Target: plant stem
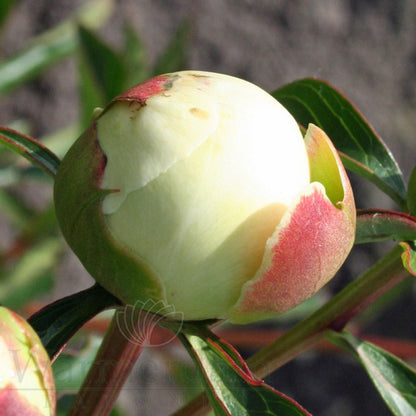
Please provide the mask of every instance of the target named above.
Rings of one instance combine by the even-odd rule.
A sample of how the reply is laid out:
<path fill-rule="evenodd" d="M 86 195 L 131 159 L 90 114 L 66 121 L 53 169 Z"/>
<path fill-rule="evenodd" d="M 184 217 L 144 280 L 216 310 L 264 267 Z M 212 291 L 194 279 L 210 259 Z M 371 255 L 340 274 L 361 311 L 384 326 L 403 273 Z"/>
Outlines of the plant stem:
<path fill-rule="evenodd" d="M 115 313 L 109 328 L 106 334 L 95 359 L 69 413 L 69 416 L 105 416 L 109 415 L 119 395 L 120 391 L 132 369 L 142 349 L 143 344 L 129 339 L 126 334 L 130 334 L 131 328 L 125 328 L 126 323 L 132 322 L 132 318 L 136 324 L 141 317 L 130 308 L 125 308 L 122 313 L 129 314 L 125 319 L 116 320 L 117 310 Z"/>
<path fill-rule="evenodd" d="M 258 377 L 263 378 L 303 352 L 324 339 L 326 330 L 331 329 L 337 331 L 341 331 L 349 321 L 382 295 L 409 276 L 409 272 L 404 268 L 401 257 L 402 249 L 397 246 L 365 272 L 362 276 L 355 280 L 309 317 L 296 325 L 290 330 L 278 338 L 272 343 L 258 352 L 247 361 L 250 368 Z M 205 395 L 201 395 L 175 413 L 174 416 L 186 416 L 195 414 L 201 416 L 207 413 L 206 407 L 207 399 Z"/>

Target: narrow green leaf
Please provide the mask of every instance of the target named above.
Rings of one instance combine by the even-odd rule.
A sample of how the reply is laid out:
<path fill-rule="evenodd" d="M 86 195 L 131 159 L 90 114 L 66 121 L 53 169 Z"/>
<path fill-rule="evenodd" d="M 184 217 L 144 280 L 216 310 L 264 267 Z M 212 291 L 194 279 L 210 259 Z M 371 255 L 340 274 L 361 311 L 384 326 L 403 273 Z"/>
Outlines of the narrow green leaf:
<path fill-rule="evenodd" d="M 179 390 L 183 402 L 187 402 L 194 399 L 205 391 L 204 388 L 205 387 L 199 375 L 192 362 L 181 360 L 175 360 L 170 363 L 169 368 L 169 376 L 172 380 Z"/>
<path fill-rule="evenodd" d="M 405 241 L 409 241 L 416 240 L 416 218 L 412 216 L 399 212 L 384 210 L 357 210 L 357 217 L 356 236 L 355 243 L 358 244 L 388 240 Z"/>
<path fill-rule="evenodd" d="M 2 26 L 13 7 L 15 3 L 15 0 L 3 0 L 1 1 L 0 2 L 0 27 Z"/>
<path fill-rule="evenodd" d="M 354 106 L 339 92 L 326 82 L 315 79 L 302 79 L 286 85 L 280 88 L 272 94 L 277 99 L 288 109 L 301 125 L 305 127 L 310 123 L 314 123 L 326 131 L 340 153 L 346 168 L 371 181 L 394 200 L 402 208 L 406 207 L 406 193 L 405 184 L 400 170 L 390 151 L 381 139 Z"/>
<path fill-rule="evenodd" d="M 85 346 L 75 354 L 60 354 L 54 362 L 52 367 L 53 371 L 56 390 L 58 395 L 77 392 L 83 383 L 86 376 L 100 346 L 102 341 L 102 337 L 90 336 Z"/>
<path fill-rule="evenodd" d="M 407 206 L 411 214 L 416 216 L 416 165 L 412 171 L 409 181 L 408 186 Z"/>
<path fill-rule="evenodd" d="M 348 332 L 345 331 L 338 335 L 343 338 L 345 344 L 341 343 L 337 344 L 342 346 L 348 350 L 352 349 L 353 353 L 359 360 L 366 370 L 381 396 L 394 415 L 399 416 L 408 416 L 416 414 L 416 372 L 397 357 L 371 343 L 362 341 L 358 339 Z"/>
<path fill-rule="evenodd" d="M 78 41 L 76 33 L 76 26 L 80 21 L 86 26 L 90 28 L 97 28 L 107 20 L 112 10 L 113 0 L 94 0 L 89 2 L 78 11 L 73 17 L 56 27 L 33 39 L 25 49 L 17 54 L 3 61 L 0 65 L 0 94 L 8 91 L 37 76 L 44 70 L 75 51 L 78 45 Z"/>
<path fill-rule="evenodd" d="M 416 276 L 416 245 L 415 241 L 411 242 L 401 242 L 400 244 L 401 248 L 402 246 L 403 252 L 401 256 L 403 262 L 403 266 L 413 275 Z"/>
<path fill-rule="evenodd" d="M 53 32 L 51 36 L 41 38 L 39 42 L 33 42 L 28 48 L 21 52 L 4 61 L 0 65 L 0 94 L 8 91 L 39 75 L 42 71 L 51 66 L 74 51 L 76 47 L 76 39 L 66 25 Z"/>
<path fill-rule="evenodd" d="M 80 121 L 82 129 L 87 128 L 91 122 L 94 110 L 98 107 L 102 107 L 106 102 L 105 93 L 94 76 L 92 69 L 88 63 L 85 54 L 79 54 L 77 61 L 79 81 L 78 83 L 80 103 Z"/>
<path fill-rule="evenodd" d="M 147 67 L 147 58 L 145 48 L 140 38 L 132 26 L 127 23 L 124 27 L 124 36 L 123 59 L 126 70 L 126 75 L 125 84 L 123 89 L 129 88 L 151 77 L 151 75 Z"/>
<path fill-rule="evenodd" d="M 14 130 L 0 126 L 0 142 L 12 150 L 21 155 L 53 177 L 55 176 L 60 163 L 59 158 L 43 145 L 32 137 L 22 134 Z"/>
<path fill-rule="evenodd" d="M 105 102 L 100 105 L 105 104 L 123 91 L 125 76 L 125 71 L 122 58 L 105 43 L 100 39 L 90 30 L 80 25 L 78 31 L 82 51 L 94 77 L 104 95 Z"/>
<path fill-rule="evenodd" d="M 196 363 L 203 377 L 210 403 L 217 416 L 224 416 L 265 415 L 291 416 L 310 415 L 291 399 L 285 396 L 255 377 L 249 370 L 246 364 L 232 346 L 221 340 L 205 328 L 185 324 L 179 337 Z"/>
<path fill-rule="evenodd" d="M 154 75 L 178 71 L 186 68 L 188 59 L 187 50 L 188 52 L 188 45 L 191 29 L 191 21 L 187 19 L 180 24 L 171 40 L 157 61 L 153 69 Z"/>
<path fill-rule="evenodd" d="M 32 316 L 28 321 L 37 332 L 46 350 L 53 361 L 68 341 L 77 331 L 80 327 L 97 314 L 103 310 L 115 307 L 119 305 L 119 300 L 112 295 L 100 286 L 96 284 L 90 288 L 61 299 L 47 306 Z"/>

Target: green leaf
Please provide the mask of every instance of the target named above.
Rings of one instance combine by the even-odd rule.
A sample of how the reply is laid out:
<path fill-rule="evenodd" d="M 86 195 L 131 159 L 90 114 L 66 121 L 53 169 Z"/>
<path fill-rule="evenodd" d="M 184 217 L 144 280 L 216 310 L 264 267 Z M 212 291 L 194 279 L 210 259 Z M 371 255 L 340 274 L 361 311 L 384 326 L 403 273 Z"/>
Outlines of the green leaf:
<path fill-rule="evenodd" d="M 416 372 L 397 357 L 371 343 L 362 341 L 358 339 L 348 332 L 345 331 L 338 336 L 342 338 L 342 341 L 336 343 L 351 352 L 356 356 L 364 367 L 383 399 L 394 415 L 401 416 L 408 416 L 416 414 Z"/>
<path fill-rule="evenodd" d="M 103 338 L 95 336 L 90 336 L 84 348 L 75 354 L 60 354 L 54 362 L 52 367 L 53 371 L 56 390 L 57 394 L 60 395 L 78 391 L 84 381 L 85 378 L 101 344 Z M 74 340 L 78 340 L 77 336 Z"/>
<path fill-rule="evenodd" d="M 327 83 L 316 79 L 302 79 L 286 85 L 280 88 L 272 94 L 277 99 L 289 110 L 299 123 L 305 127 L 310 123 L 314 123 L 323 129 L 329 136 L 340 153 L 343 162 L 348 169 L 372 182 L 395 201 L 402 208 L 406 208 L 406 190 L 404 181 L 400 170 L 390 151 L 380 138 L 353 105 L 339 92 Z"/>
<path fill-rule="evenodd" d="M 0 27 L 2 26 L 13 7 L 15 3 L 15 0 L 2 0 L 0 3 Z"/>
<path fill-rule="evenodd" d="M 170 42 L 157 61 L 153 69 L 154 75 L 164 74 L 165 73 L 174 72 L 185 69 L 187 65 L 188 56 L 187 54 L 189 38 L 190 38 L 191 24 L 190 19 L 185 19 L 179 26 Z"/>
<path fill-rule="evenodd" d="M 416 240 L 416 218 L 412 216 L 399 212 L 384 210 L 372 210 L 357 210 L 357 223 L 355 244 L 359 244 L 371 242 L 386 241 L 384 240 L 409 241 Z"/>
<path fill-rule="evenodd" d="M 409 181 L 408 186 L 407 206 L 411 214 L 416 216 L 416 165 L 412 171 Z"/>
<path fill-rule="evenodd" d="M 60 163 L 59 158 L 39 142 L 33 138 L 8 128 L 0 126 L 0 142 L 12 150 L 21 155 L 53 177 L 55 176 Z"/>
<path fill-rule="evenodd" d="M 79 328 L 98 313 L 106 309 L 112 308 L 120 305 L 119 300 L 112 295 L 100 286 L 96 284 L 90 288 L 61 299 L 45 307 L 31 317 L 28 321 L 37 332 L 46 350 L 53 361 L 72 336 L 76 333 Z"/>
<path fill-rule="evenodd" d="M 59 239 L 55 238 L 50 238 L 34 246 L 23 255 L 13 269 L 2 273 L 0 279 L 0 301 L 2 305 L 12 309 L 17 309 L 29 301 L 51 289 L 53 283 L 53 279 L 51 271 L 56 264 L 58 260 L 61 249 L 61 243 Z"/>
<path fill-rule="evenodd" d="M 200 326 L 184 324 L 183 332 L 178 336 L 194 360 L 203 377 L 210 403 L 217 416 L 223 416 L 266 415 L 291 416 L 310 415 L 291 399 L 278 392 L 254 376 L 250 371 L 245 363 L 232 346 L 221 340 L 208 330 Z"/>
<path fill-rule="evenodd" d="M 76 33 L 76 26 L 80 21 L 86 26 L 90 28 L 97 28 L 107 20 L 112 10 L 113 1 L 109 0 L 95 0 L 89 2 L 84 6 L 71 18 L 65 22 L 39 36 L 33 39 L 25 49 L 17 54 L 3 61 L 0 65 L 0 94 L 8 91 L 37 76 L 44 70 L 75 51 L 78 46 L 78 41 Z"/>
<path fill-rule="evenodd" d="M 204 392 L 204 386 L 201 379 L 200 380 L 199 374 L 193 365 L 193 362 L 189 362 L 188 360 L 172 360 L 169 366 L 169 376 L 177 387 L 183 401 L 185 402 L 193 400 L 196 397 Z"/>
<path fill-rule="evenodd" d="M 151 75 L 147 67 L 147 58 L 144 46 L 141 40 L 134 29 L 131 25 L 126 24 L 124 27 L 124 36 L 123 59 L 126 70 L 126 78 L 124 88 L 127 89 L 151 77 Z"/>
<path fill-rule="evenodd" d="M 80 118 L 81 128 L 84 129 L 91 123 L 93 114 L 95 109 L 103 106 L 106 102 L 105 93 L 94 76 L 93 72 L 88 63 L 85 54 L 81 54 L 78 56 L 77 63 L 79 80 L 78 84 L 80 103 Z"/>
<path fill-rule="evenodd" d="M 26 49 L 4 61 L 0 65 L 0 93 L 4 93 L 18 86 L 40 74 L 44 70 L 54 64 L 74 51 L 77 44 L 74 36 L 69 26 L 62 26 L 42 37 L 34 40 Z"/>
<path fill-rule="evenodd" d="M 125 71 L 122 58 L 105 43 L 100 39 L 90 30 L 80 25 L 78 30 L 81 47 L 82 52 L 94 78 L 103 93 L 105 101 L 101 105 L 105 104 L 123 91 L 125 76 Z"/>
<path fill-rule="evenodd" d="M 401 256 L 403 262 L 403 266 L 413 275 L 416 276 L 416 246 L 415 241 L 411 242 L 401 242 L 400 244 L 401 248 L 402 246 L 403 252 Z"/>

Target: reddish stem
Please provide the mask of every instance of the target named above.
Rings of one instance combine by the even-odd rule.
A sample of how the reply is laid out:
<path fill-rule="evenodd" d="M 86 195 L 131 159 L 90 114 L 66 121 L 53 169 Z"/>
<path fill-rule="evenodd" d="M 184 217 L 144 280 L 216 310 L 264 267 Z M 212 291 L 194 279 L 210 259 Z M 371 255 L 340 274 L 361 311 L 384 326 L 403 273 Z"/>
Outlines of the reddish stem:
<path fill-rule="evenodd" d="M 112 321 L 100 348 L 81 389 L 78 394 L 70 411 L 68 416 L 105 416 L 109 415 L 119 395 L 120 391 L 132 369 L 142 349 L 143 344 L 132 341 L 126 336 L 127 332 L 123 325 L 125 321 L 119 322 L 116 318 L 117 311 L 113 317 Z M 124 313 L 134 313 L 131 309 L 125 308 Z M 139 319 L 138 315 L 135 315 L 135 323 Z M 128 318 L 127 322 L 131 322 Z"/>

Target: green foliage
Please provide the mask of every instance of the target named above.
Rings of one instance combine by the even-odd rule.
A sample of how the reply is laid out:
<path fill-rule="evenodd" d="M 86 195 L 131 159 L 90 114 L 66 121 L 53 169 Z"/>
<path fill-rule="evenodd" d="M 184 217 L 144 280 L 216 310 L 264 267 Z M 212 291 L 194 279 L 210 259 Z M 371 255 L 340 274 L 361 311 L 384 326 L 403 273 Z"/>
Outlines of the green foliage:
<path fill-rule="evenodd" d="M 147 60 L 146 51 L 140 37 L 138 35 L 132 26 L 128 24 L 125 24 L 124 29 L 124 43 L 122 53 L 124 64 L 127 69 L 126 77 L 124 83 L 125 88 L 129 88 L 149 78 L 152 74 L 148 67 L 147 64 Z M 153 74 L 157 74 L 154 69 Z M 180 68 L 180 65 L 175 68 Z"/>
<path fill-rule="evenodd" d="M 84 324 L 101 311 L 118 305 L 119 301 L 113 296 L 98 285 L 95 285 L 90 288 L 61 299 L 45 307 L 30 318 L 29 322 L 38 334 L 45 348 L 52 360 L 56 357 L 69 340 Z"/>
<path fill-rule="evenodd" d="M 48 149 L 34 139 L 30 137 L 5 127 L 0 127 L 0 141 L 3 145 L 7 146 L 12 150 L 21 155 L 53 177 L 54 177 L 61 161 Z"/>
<path fill-rule="evenodd" d="M 186 46 L 190 29 L 190 22 L 185 21 L 178 29 L 173 38 L 161 55 L 153 68 L 149 68 L 146 61 L 146 53 L 140 39 L 131 26 L 125 24 L 124 35 L 124 44 L 121 52 L 117 52 L 92 31 L 82 26 L 78 27 L 80 47 L 80 52 L 78 56 L 78 67 L 82 126 L 86 127 L 91 120 L 91 116 L 95 108 L 104 106 L 115 97 L 126 89 L 143 81 L 150 77 L 158 74 L 177 71 L 185 68 L 187 60 L 186 51 Z"/>
<path fill-rule="evenodd" d="M 56 389 L 58 394 L 73 394 L 78 391 L 81 386 L 90 366 L 93 362 L 102 341 L 101 337 L 95 336 L 89 336 L 83 343 L 81 339 L 83 345 L 82 348 L 76 348 L 77 342 L 73 342 L 75 354 L 62 354 L 53 362 L 53 370 Z M 77 336 L 78 339 L 74 340 L 79 342 L 79 336 Z"/>
<path fill-rule="evenodd" d="M 352 104 L 340 93 L 326 82 L 315 79 L 303 79 L 284 86 L 275 91 L 273 95 L 292 113 L 299 123 L 305 127 L 310 123 L 314 123 L 323 129 L 329 136 L 339 151 L 346 168 L 371 181 L 394 200 L 401 207 L 405 206 L 406 194 L 405 184 L 400 170 L 389 149 Z"/>
<path fill-rule="evenodd" d="M 362 341 L 355 337 L 350 333 L 345 331 L 340 334 L 333 334 L 329 336 L 333 341 L 344 348 L 355 356 L 363 366 L 367 372 L 381 396 L 394 415 L 398 416 L 411 415 L 416 414 L 416 372 L 401 360 L 388 352 L 371 343 Z"/>
<path fill-rule="evenodd" d="M 122 58 L 105 43 L 98 38 L 93 32 L 82 26 L 79 26 L 79 36 L 82 54 L 85 60 L 87 65 L 91 72 L 90 81 L 94 81 L 103 96 L 104 103 L 111 101 L 116 96 L 123 91 L 125 75 L 125 71 Z M 81 87 L 86 82 L 81 82 Z"/>
<path fill-rule="evenodd" d="M 15 0 L 2 0 L 4 1 L 0 2 L 0 29 L 1 27 L 11 11 L 15 3 Z"/>
<path fill-rule="evenodd" d="M 390 240 L 400 241 L 404 240 L 409 241 L 416 240 L 416 218 L 406 214 L 398 212 L 382 210 L 359 210 L 357 214 L 357 230 L 355 243 L 358 244 Z"/>
<path fill-rule="evenodd" d="M 37 76 L 49 67 L 77 50 L 78 45 L 76 33 L 76 22 L 80 21 L 90 28 L 96 28 L 103 24 L 109 16 L 112 6 L 112 0 L 95 0 L 88 3 L 75 14 L 72 18 L 38 37 L 33 39 L 25 49 L 4 61 L 0 65 L 0 94 L 4 93 L 23 84 L 25 82 Z"/>
<path fill-rule="evenodd" d="M 272 388 L 252 374 L 241 357 L 233 347 L 217 337 L 209 331 L 201 327 L 195 327 L 184 325 L 180 339 L 195 361 L 201 372 L 207 388 L 207 392 L 210 403 L 217 416 L 238 416 L 259 414 L 263 415 L 292 416 L 311 415 L 295 402 Z"/>
<path fill-rule="evenodd" d="M 51 184 L 63 155 L 78 135 L 90 122 L 94 108 L 103 106 L 124 90 L 154 75 L 186 69 L 188 46 L 192 29 L 190 20 L 185 19 L 153 66 L 149 65 L 141 38 L 130 25 L 125 24 L 122 45 L 118 51 L 95 31 L 109 19 L 113 4 L 111 0 L 91 0 L 71 18 L 29 42 L 23 49 L 0 63 L 0 95 L 9 92 L 41 74 L 48 68 L 68 56 L 75 56 L 79 76 L 80 120 L 40 141 L 8 127 L 0 127 L 0 213 L 15 231 L 12 244 L 0 253 L 0 303 L 18 310 L 51 290 L 64 247 L 58 234 L 53 205 L 50 201 L 41 208 L 32 208 L 14 191 L 28 179 L 33 184 Z M 416 275 L 416 167 L 411 174 L 407 193 L 402 174 L 389 149 L 357 110 L 341 93 L 325 82 L 314 79 L 303 79 L 279 88 L 273 94 L 295 117 L 302 126 L 315 123 L 326 131 L 336 146 L 346 167 L 363 178 L 369 180 L 397 203 L 401 211 L 378 209 L 358 210 L 356 244 L 390 240 L 398 242 L 401 249 L 395 259 L 385 257 L 371 269 L 335 297 L 336 302 L 326 302 L 323 295 L 304 304 L 286 316 L 299 320 L 311 315 L 296 325 L 278 342 L 270 344 L 249 362 L 258 370 L 267 367 L 269 372 L 311 346 L 326 333 L 332 341 L 353 354 L 368 373 L 380 395 L 395 416 L 416 415 L 416 378 L 414 370 L 392 354 L 340 330 L 359 312 L 409 274 Z M 212 407 L 217 415 L 309 415 L 307 411 L 257 378 L 233 347 L 207 330 L 204 325 L 185 325 L 178 336 L 194 360 Z M 82 325 L 102 310 L 119 306 L 119 301 L 98 285 L 91 288 L 59 300 L 36 313 L 29 321 L 39 334 L 54 363 L 55 380 L 58 392 L 67 394 L 59 402 L 58 414 L 66 414 L 72 402 L 74 392 L 81 388 L 82 381 L 98 350 L 101 339 L 93 338 L 74 356 L 58 354 Z M 0 27 L 11 14 L 15 0 L 0 1 Z M 6 148 L 27 159 L 31 166 L 11 158 Z M 384 312 L 386 305 L 377 305 L 377 313 Z M 123 415 L 119 409 L 114 409 L 112 415 Z M 329 316 L 323 328 L 319 325 Z"/>
<path fill-rule="evenodd" d="M 191 20 L 185 20 L 179 27 L 165 50 L 159 58 L 152 71 L 154 75 L 163 73 L 174 72 L 180 69 L 185 69 L 187 60 L 187 46 L 190 35 L 191 27 Z"/>

